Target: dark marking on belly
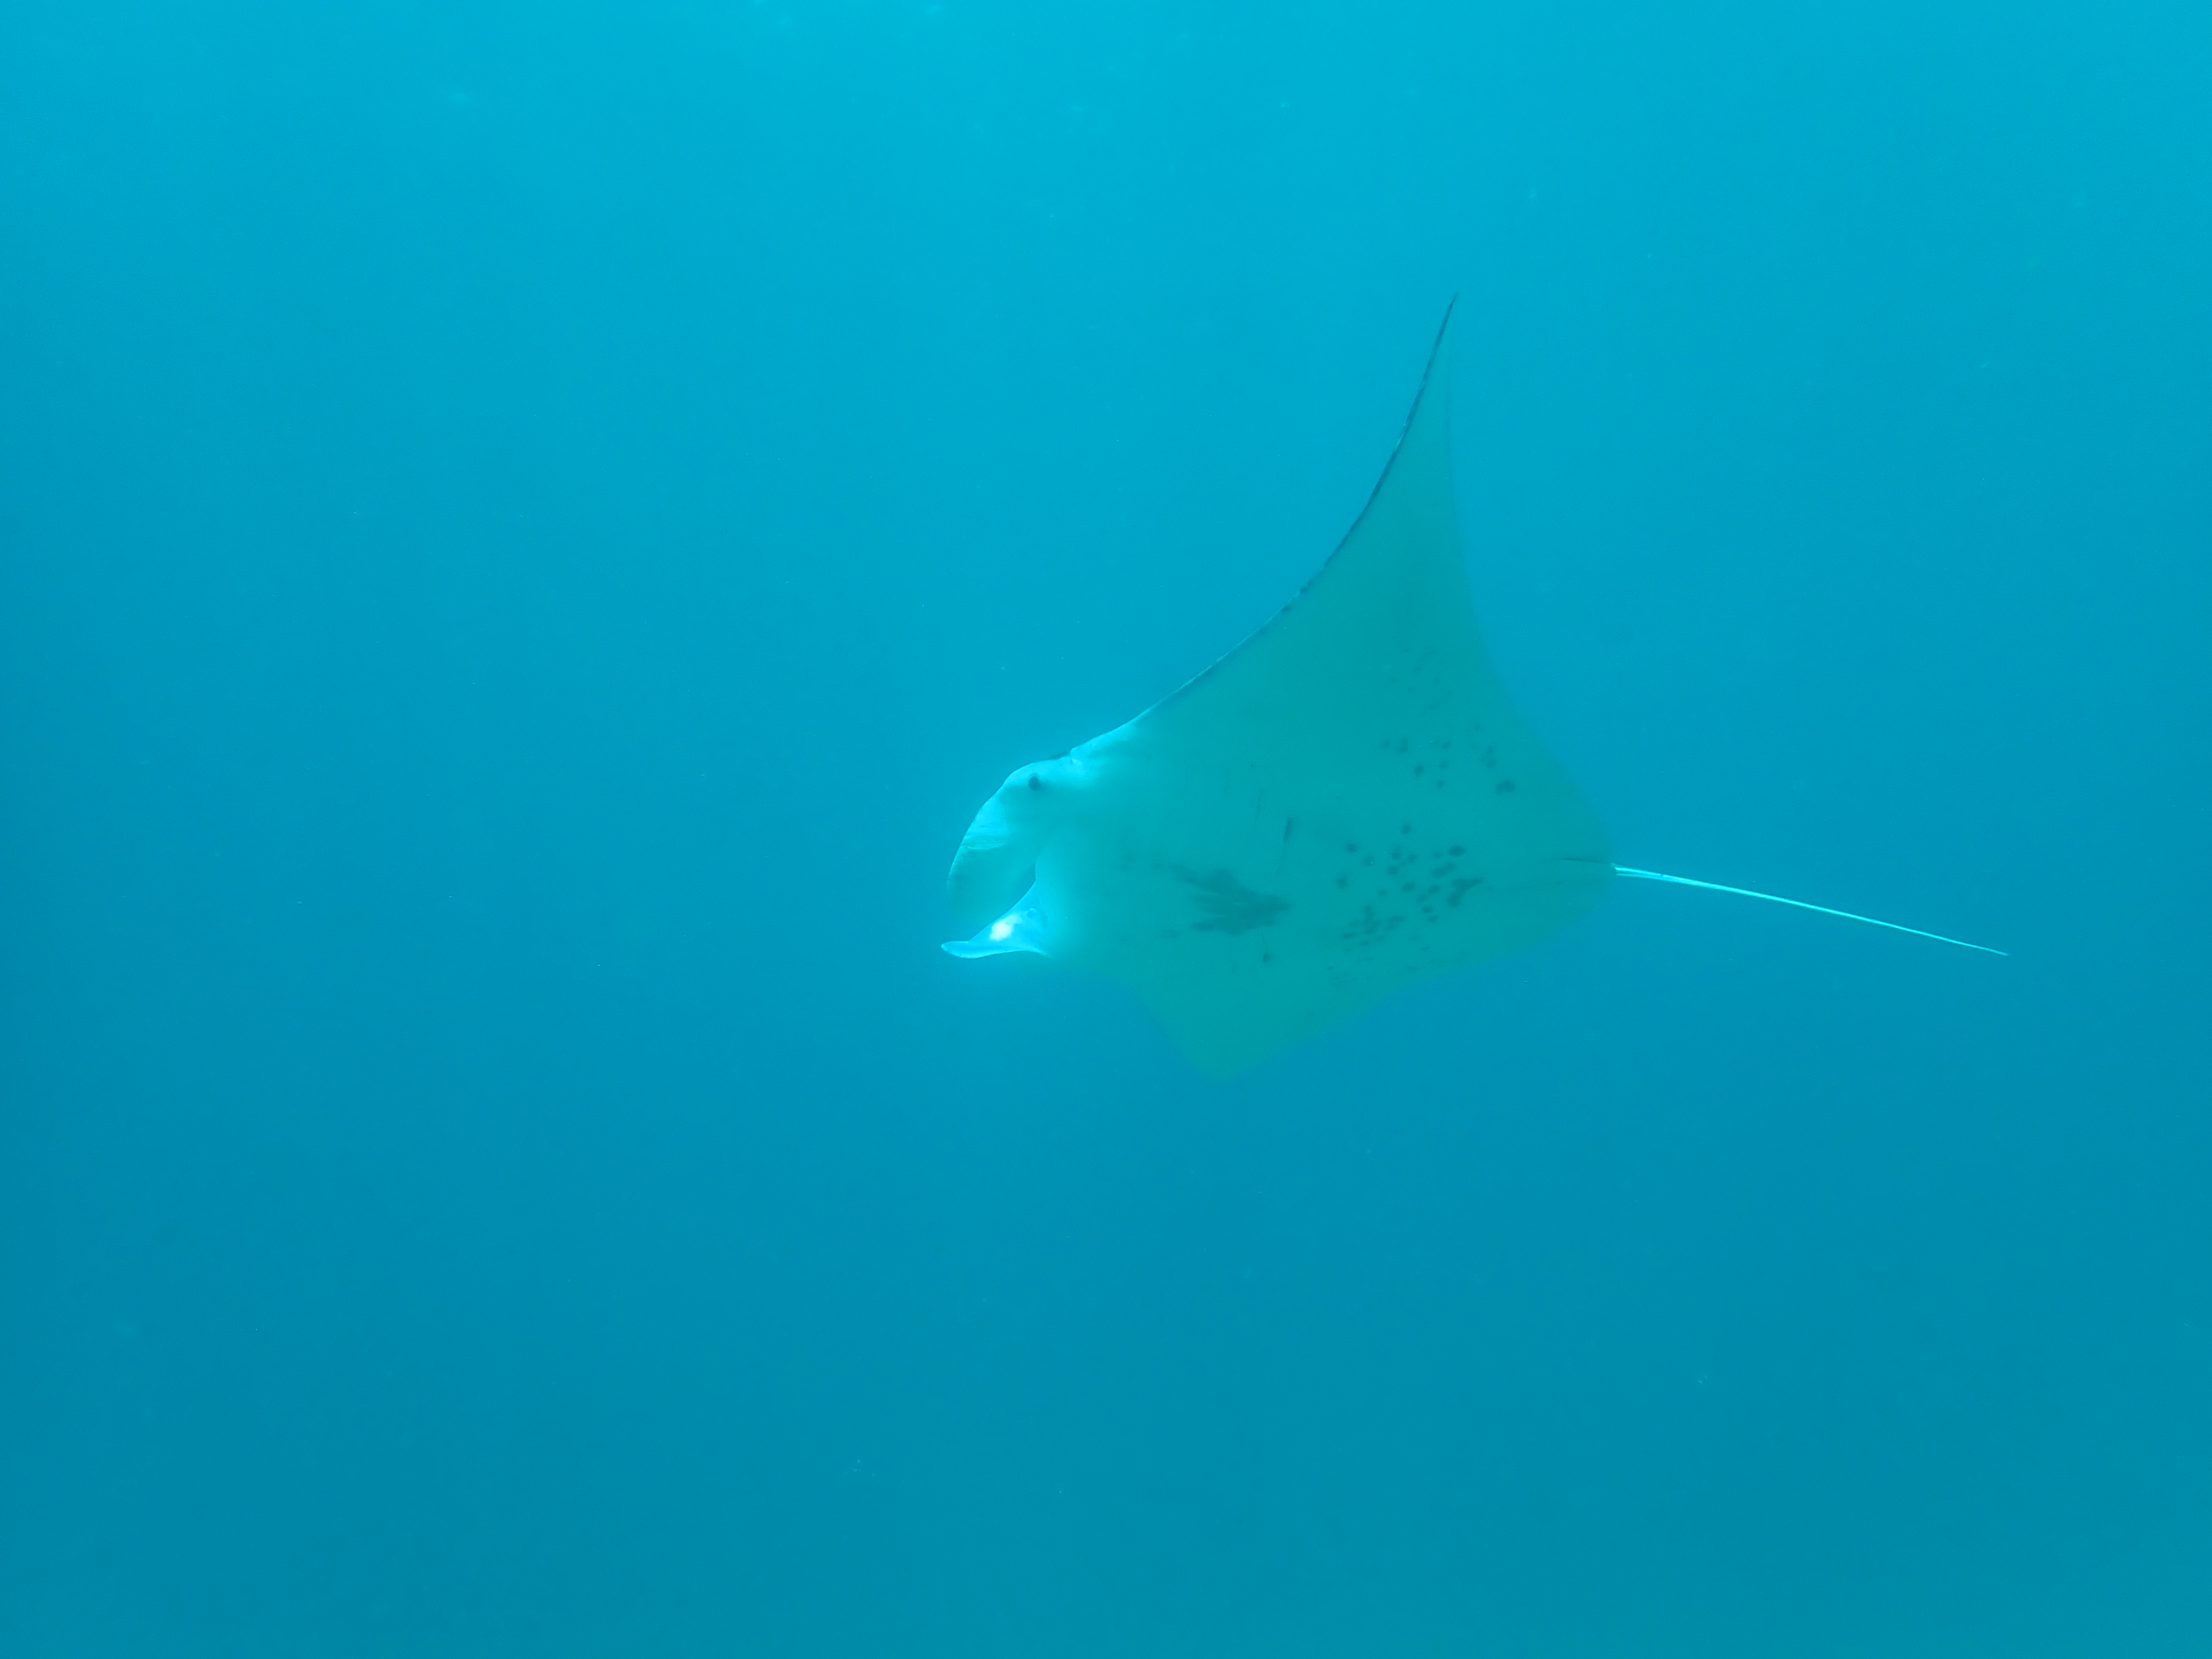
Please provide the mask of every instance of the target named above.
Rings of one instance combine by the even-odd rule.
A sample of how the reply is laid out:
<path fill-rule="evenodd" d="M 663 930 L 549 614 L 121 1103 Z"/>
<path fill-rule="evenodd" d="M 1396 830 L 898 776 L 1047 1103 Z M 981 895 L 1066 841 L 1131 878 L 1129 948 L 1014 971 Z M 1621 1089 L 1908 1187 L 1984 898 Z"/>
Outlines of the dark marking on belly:
<path fill-rule="evenodd" d="M 1237 936 L 1271 923 L 1290 908 L 1289 901 L 1247 888 L 1226 868 L 1201 872 L 1179 867 L 1173 872 L 1190 887 L 1201 919 L 1193 924 L 1194 931 L 1211 931 Z"/>

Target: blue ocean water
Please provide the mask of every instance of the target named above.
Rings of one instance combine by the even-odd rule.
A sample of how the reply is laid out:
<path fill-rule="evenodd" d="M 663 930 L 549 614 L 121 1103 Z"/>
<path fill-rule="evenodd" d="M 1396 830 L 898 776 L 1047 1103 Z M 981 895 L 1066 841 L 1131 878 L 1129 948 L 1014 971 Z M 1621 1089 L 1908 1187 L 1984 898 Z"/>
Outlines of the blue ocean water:
<path fill-rule="evenodd" d="M 2212 503 L 2212 13 L 2167 1 L 1325 7 L 809 0 L 584 5 L 12 0 L 0 13 L 0 1652 L 28 1659 L 293 1656 L 2200 1656 L 2212 1651 L 2212 1097 L 2206 1030 Z M 1009 770 L 1122 721 L 1220 655 L 1298 589 L 1366 499 L 1454 294 L 1462 514 L 1488 641 L 1516 698 L 1604 814 L 1623 862 L 1802 896 L 2009 948 L 2005 961 L 1718 896 L 1632 883 L 1540 949 L 1427 985 L 1226 1084 L 1198 1078 L 1117 987 L 946 958 L 942 873 L 969 813 Z"/>

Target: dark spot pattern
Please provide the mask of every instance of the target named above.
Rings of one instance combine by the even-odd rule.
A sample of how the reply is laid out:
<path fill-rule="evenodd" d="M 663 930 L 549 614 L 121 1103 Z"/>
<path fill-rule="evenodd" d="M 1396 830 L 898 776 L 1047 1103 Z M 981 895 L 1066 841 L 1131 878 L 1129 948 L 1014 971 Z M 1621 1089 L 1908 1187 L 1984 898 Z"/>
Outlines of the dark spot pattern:
<path fill-rule="evenodd" d="M 1343 894 L 1334 926 L 1349 966 L 1370 957 L 1407 955 L 1443 966 L 1460 957 L 1467 935 L 1451 915 L 1486 888 L 1486 877 L 1465 871 L 1469 846 L 1462 842 L 1444 842 L 1438 832 L 1408 819 L 1370 851 L 1356 840 L 1345 840 L 1334 887 Z M 1456 738 L 1401 733 L 1379 737 L 1377 759 L 1389 786 L 1410 802 L 1409 790 L 1463 791 L 1470 775 L 1464 769 L 1472 763 L 1491 775 L 1486 800 L 1517 793 L 1517 781 L 1504 769 L 1498 743 L 1484 741 L 1480 721 L 1455 721 Z M 1437 807 L 1461 818 L 1459 828 L 1474 826 L 1449 797 Z"/>

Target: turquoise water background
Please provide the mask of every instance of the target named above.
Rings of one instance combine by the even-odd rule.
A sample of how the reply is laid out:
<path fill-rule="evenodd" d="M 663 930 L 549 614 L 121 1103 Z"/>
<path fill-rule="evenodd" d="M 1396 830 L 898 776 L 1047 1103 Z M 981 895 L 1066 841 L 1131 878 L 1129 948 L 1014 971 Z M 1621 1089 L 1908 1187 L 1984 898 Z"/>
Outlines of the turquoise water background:
<path fill-rule="evenodd" d="M 1292 4 L 11 0 L 0 9 L 0 1653 L 27 1659 L 787 1656 L 2197 1659 L 2212 1650 L 2212 10 L 2157 3 Z M 2005 961 L 1715 895 L 1633 883 L 1539 950 L 1429 984 L 1226 1084 L 1198 1078 L 1117 987 L 946 958 L 943 872 L 970 812 L 1010 770 L 1124 720 L 1222 653 L 1299 588 L 1366 499 L 1455 294 L 1461 510 L 1484 628 L 1508 684 L 1607 820 L 1624 863 L 1787 894 L 2009 948 Z"/>

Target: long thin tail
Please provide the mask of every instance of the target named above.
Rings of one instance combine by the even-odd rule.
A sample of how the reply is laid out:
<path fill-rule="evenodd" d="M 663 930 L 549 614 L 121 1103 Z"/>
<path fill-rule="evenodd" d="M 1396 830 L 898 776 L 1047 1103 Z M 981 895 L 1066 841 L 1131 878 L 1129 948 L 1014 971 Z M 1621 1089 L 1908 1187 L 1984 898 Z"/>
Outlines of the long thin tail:
<path fill-rule="evenodd" d="M 1614 872 L 1620 876 L 1688 886 L 1745 896 L 1827 915 L 1926 938 L 1971 950 L 2002 956 L 2010 954 L 2004 951 L 1853 913 L 1747 889 L 1614 865 Z"/>

